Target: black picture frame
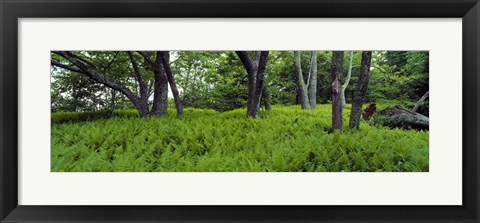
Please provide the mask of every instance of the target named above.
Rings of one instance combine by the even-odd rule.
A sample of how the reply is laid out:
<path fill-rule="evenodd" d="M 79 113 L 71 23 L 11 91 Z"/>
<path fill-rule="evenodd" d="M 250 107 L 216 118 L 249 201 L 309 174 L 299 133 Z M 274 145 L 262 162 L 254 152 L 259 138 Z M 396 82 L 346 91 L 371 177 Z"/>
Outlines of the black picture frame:
<path fill-rule="evenodd" d="M 0 222 L 473 222 L 479 222 L 479 178 L 479 121 L 479 74 L 480 6 L 477 0 L 282 0 L 141 0 L 120 0 L 116 1 L 102 0 L 0 0 L 0 59 L 0 101 Z M 75 17 L 97 18 L 170 17 L 210 17 L 217 18 L 236 17 L 265 18 L 288 17 L 325 17 L 338 18 L 342 17 L 397 18 L 462 18 L 463 63 L 462 68 L 463 102 L 463 206 L 457 206 L 28 206 L 18 205 L 18 122 L 18 77 L 17 73 L 18 55 L 18 18 L 73 18 Z"/>

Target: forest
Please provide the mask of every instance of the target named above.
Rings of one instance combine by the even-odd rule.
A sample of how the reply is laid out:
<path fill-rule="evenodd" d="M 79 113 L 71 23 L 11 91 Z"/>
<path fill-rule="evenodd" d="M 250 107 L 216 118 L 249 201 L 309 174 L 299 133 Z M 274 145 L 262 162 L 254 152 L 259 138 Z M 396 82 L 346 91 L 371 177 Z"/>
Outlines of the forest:
<path fill-rule="evenodd" d="M 429 172 L 429 51 L 51 51 L 51 171 L 56 172 Z"/>

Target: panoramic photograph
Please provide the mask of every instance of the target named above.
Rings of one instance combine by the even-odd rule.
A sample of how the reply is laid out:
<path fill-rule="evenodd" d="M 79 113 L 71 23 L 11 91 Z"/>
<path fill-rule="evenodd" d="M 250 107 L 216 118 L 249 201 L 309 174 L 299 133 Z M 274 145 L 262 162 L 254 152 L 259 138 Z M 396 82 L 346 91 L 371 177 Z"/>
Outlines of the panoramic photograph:
<path fill-rule="evenodd" d="M 429 172 L 429 51 L 228 51 L 51 51 L 51 172 Z"/>

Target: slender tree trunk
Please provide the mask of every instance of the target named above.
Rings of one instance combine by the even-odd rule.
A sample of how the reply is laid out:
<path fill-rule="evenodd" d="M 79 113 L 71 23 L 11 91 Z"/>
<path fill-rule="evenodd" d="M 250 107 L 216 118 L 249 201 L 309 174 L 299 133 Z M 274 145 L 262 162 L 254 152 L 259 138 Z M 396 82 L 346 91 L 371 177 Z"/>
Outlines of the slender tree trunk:
<path fill-rule="evenodd" d="M 149 80 L 148 87 L 147 95 L 150 100 L 151 95 L 152 97 L 154 86 L 154 80 Z M 150 101 L 149 99 L 149 108 L 152 103 Z"/>
<path fill-rule="evenodd" d="M 178 117 L 179 116 L 183 116 L 183 107 L 182 102 L 180 98 L 179 92 L 176 85 L 172 72 L 170 68 L 170 56 L 168 51 L 158 51 L 157 53 L 157 57 L 160 57 L 162 62 L 163 67 L 165 71 L 168 81 L 170 85 L 175 102 Z"/>
<path fill-rule="evenodd" d="M 260 105 L 262 93 L 264 82 L 265 72 L 267 60 L 269 52 L 270 51 L 262 51 L 259 59 L 258 66 L 256 70 L 257 76 L 255 82 L 255 87 L 253 103 L 252 107 L 248 116 L 253 117 L 258 117 L 260 113 Z"/>
<path fill-rule="evenodd" d="M 191 66 L 193 65 L 190 65 L 187 71 L 186 75 L 185 82 L 184 86 L 181 87 L 184 89 L 183 94 L 183 102 L 186 102 L 187 100 L 186 96 L 188 85 L 189 87 L 190 78 Z"/>
<path fill-rule="evenodd" d="M 303 109 L 310 109 L 310 105 L 307 92 L 307 87 L 304 82 L 301 65 L 301 61 L 300 52 L 298 51 L 294 51 L 294 71 L 297 83 L 298 92 L 300 97 L 300 102 L 302 110 Z"/>
<path fill-rule="evenodd" d="M 360 124 L 360 119 L 365 96 L 368 85 L 370 73 L 370 69 L 372 52 L 370 51 L 362 51 L 362 55 L 359 78 L 354 95 L 351 112 L 349 124 L 349 129 L 354 129 L 354 128 L 358 129 Z"/>
<path fill-rule="evenodd" d="M 191 85 L 191 89 L 190 98 L 189 96 L 190 103 L 193 103 L 195 99 L 194 97 L 195 93 L 196 81 L 197 75 L 196 77 L 197 73 L 195 72 L 194 71 Z"/>
<path fill-rule="evenodd" d="M 144 82 L 139 69 L 136 61 L 131 51 L 128 51 L 127 53 L 132 64 L 136 78 L 137 84 L 138 82 L 140 96 L 137 103 L 135 105 L 137 108 L 141 117 L 147 116 L 149 112 L 148 103 L 148 91 L 146 83 Z"/>
<path fill-rule="evenodd" d="M 346 79 L 341 87 L 341 92 L 340 96 L 342 101 L 342 108 L 346 108 L 346 102 L 345 95 L 345 91 L 348 86 L 349 82 L 351 78 L 352 69 L 353 65 L 353 51 L 350 51 L 350 55 L 349 66 L 347 75 Z"/>
<path fill-rule="evenodd" d="M 252 61 L 254 68 L 254 74 L 257 75 L 258 71 L 258 66 L 260 62 L 261 55 L 261 51 L 255 51 L 255 57 Z M 255 101 L 251 102 L 254 103 L 256 107 L 255 106 L 255 111 L 254 109 L 253 113 L 257 113 L 255 112 L 258 111 L 258 115 L 260 110 L 261 104 L 260 106 L 261 102 L 257 105 L 255 103 Z M 256 96 L 257 95 L 254 95 L 254 101 Z M 262 96 L 263 94 L 263 87 L 262 89 Z M 255 84 L 256 84 L 256 80 L 255 79 Z M 255 86 L 256 89 L 256 85 Z M 260 99 L 261 101 L 261 98 Z M 248 117 L 248 114 L 247 115 Z"/>
<path fill-rule="evenodd" d="M 311 62 L 311 66 L 309 74 L 309 78 L 307 83 L 308 89 L 308 97 L 311 109 L 315 109 L 316 107 L 316 101 L 317 81 L 317 51 L 313 51 L 312 53 Z"/>
<path fill-rule="evenodd" d="M 429 97 L 429 91 L 427 91 L 417 102 L 412 110 L 414 112 L 418 111 L 417 110 L 420 106 L 426 99 L 427 98 Z"/>
<path fill-rule="evenodd" d="M 116 103 L 115 97 L 116 95 L 116 91 L 113 89 L 111 89 L 111 106 L 110 106 L 112 111 L 114 111 Z"/>
<path fill-rule="evenodd" d="M 332 55 L 332 129 L 341 131 L 343 130 L 342 107 L 340 94 L 341 88 L 341 78 L 343 75 L 343 59 L 344 51 L 334 51 Z"/>

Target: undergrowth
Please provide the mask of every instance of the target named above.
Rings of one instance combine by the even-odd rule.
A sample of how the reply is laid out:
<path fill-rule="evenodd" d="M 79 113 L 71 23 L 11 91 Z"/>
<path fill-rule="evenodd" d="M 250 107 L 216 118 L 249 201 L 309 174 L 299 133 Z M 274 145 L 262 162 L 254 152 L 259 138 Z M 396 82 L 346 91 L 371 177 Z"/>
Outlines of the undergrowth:
<path fill-rule="evenodd" d="M 63 115 L 52 116 L 52 142 L 51 159 L 52 171 L 59 172 L 208 172 L 345 172 L 353 171 L 370 172 L 420 172 L 429 171 L 429 133 L 424 131 L 391 129 L 366 122 L 361 123 L 360 130 L 345 130 L 341 133 L 331 131 L 331 105 L 318 105 L 316 110 L 304 111 L 297 106 L 274 106 L 271 112 L 262 111 L 259 119 L 245 118 L 246 109 L 239 109 L 221 113 L 211 110 L 186 108 L 184 117 L 178 119 L 174 109 L 169 109 L 167 116 L 140 118 L 135 111 L 119 111 L 111 118 L 92 121 L 75 122 L 70 119 L 66 121 L 58 121 Z M 344 111 L 344 124 L 347 129 L 350 112 L 350 104 Z"/>

